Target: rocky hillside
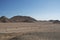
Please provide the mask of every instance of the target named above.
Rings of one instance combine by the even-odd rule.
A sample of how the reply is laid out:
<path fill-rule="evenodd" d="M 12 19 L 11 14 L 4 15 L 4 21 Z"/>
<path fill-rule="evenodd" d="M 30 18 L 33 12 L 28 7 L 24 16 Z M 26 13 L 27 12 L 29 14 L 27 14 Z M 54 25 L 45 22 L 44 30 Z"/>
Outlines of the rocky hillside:
<path fill-rule="evenodd" d="M 14 16 L 11 18 L 10 19 L 4 16 L 0 17 L 0 22 L 5 22 L 3 23 L 10 22 L 33 22 L 38 21 L 33 18 L 28 16 Z"/>
<path fill-rule="evenodd" d="M 6 23 L 4 22 L 10 22 L 8 18 L 4 16 L 3 16 L 1 17 L 0 18 L 0 22 Z"/>

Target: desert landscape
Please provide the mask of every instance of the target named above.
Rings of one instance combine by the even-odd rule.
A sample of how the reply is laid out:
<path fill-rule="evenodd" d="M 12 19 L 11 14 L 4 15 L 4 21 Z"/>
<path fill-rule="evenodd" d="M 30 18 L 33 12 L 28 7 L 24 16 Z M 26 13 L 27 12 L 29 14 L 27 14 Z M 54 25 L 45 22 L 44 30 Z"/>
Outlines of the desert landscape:
<path fill-rule="evenodd" d="M 1 20 L 0 24 L 0 40 L 60 40 L 60 24 L 58 23 L 54 23 L 56 24 L 52 23 L 54 22 L 44 21 L 39 22 L 41 21 L 37 21 L 33 19 L 33 20 L 30 18 L 28 19 L 33 21 L 26 21 L 25 20 L 21 22 L 21 21 L 20 22 L 17 22 L 16 19 L 16 17 L 18 21 L 19 21 L 19 20 L 19 18 L 16 16 L 14 18 L 15 22 L 10 22 L 5 19 L 4 18 L 6 17 L 2 17 L 0 20 Z M 20 19 L 20 21 L 24 18 L 27 20 L 26 18 L 28 18 L 24 16 L 24 17 L 22 17 L 22 19 Z M 3 22 L 2 20 L 3 18 L 4 20 Z M 19 17 L 21 18 L 21 17 L 20 15 Z"/>
<path fill-rule="evenodd" d="M 60 0 L 0 0 L 0 40 L 60 40 Z"/>

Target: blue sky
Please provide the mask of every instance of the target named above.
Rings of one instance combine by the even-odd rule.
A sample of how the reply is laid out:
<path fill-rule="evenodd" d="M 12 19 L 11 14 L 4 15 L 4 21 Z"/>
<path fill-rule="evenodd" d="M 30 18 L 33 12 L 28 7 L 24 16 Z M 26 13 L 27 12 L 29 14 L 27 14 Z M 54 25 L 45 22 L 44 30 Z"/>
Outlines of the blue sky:
<path fill-rule="evenodd" d="M 56 19 L 60 20 L 60 0 L 0 0 L 0 16 L 4 16 L 11 17 L 17 15 L 30 16 L 38 20 L 50 20 L 51 19 L 58 20 Z"/>

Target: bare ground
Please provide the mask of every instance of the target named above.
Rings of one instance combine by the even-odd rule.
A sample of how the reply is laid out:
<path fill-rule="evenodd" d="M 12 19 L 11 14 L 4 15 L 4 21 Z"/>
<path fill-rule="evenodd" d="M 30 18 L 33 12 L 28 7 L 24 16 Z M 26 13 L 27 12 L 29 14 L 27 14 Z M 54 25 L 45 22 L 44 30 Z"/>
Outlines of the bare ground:
<path fill-rule="evenodd" d="M 0 40 L 15 40 L 16 37 L 18 37 L 18 39 L 17 40 L 59 40 L 60 39 L 60 24 L 53 24 L 51 22 L 36 22 L 36 23 L 0 23 Z M 27 35 L 23 35 L 23 34 L 27 34 Z M 22 35 L 22 36 L 19 36 L 19 35 Z M 31 35 L 29 35 L 30 33 Z M 26 39 L 27 37 L 28 39 Z M 20 39 L 20 38 L 22 38 Z M 28 34 L 27 34 L 28 33 Z M 28 37 L 29 37 L 29 38 Z M 41 38 L 42 37 L 42 38 Z M 50 37 L 51 37 L 51 38 Z M 14 39 L 13 39 L 14 38 Z M 24 38 L 24 39 L 23 39 Z M 32 39 L 31 39 L 32 38 Z M 49 38 L 50 38 L 50 39 Z M 55 39 L 56 38 L 56 39 Z"/>

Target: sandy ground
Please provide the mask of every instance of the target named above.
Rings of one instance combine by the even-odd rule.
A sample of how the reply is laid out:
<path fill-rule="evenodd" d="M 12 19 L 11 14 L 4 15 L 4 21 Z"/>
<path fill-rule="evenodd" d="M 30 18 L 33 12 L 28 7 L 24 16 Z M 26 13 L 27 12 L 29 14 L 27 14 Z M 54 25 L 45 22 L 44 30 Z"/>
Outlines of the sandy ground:
<path fill-rule="evenodd" d="M 0 23 L 0 40 L 15 40 L 17 39 L 13 37 L 17 37 L 20 40 L 21 37 L 22 40 L 60 40 L 60 24 L 54 24 L 50 22 L 37 22 L 33 23 Z M 24 35 L 25 32 L 25 34 L 28 33 L 30 34 Z M 20 35 L 23 35 L 19 37 L 18 37 Z M 32 33 L 31 34 L 31 32 L 32 32 Z M 35 34 L 35 35 L 34 36 L 34 34 Z M 28 39 L 27 38 L 28 36 Z M 24 38 L 25 39 L 23 39 L 23 38 Z M 31 38 L 32 38 L 33 39 L 31 39 Z"/>
<path fill-rule="evenodd" d="M 45 32 L 60 32 L 59 29 L 60 31 L 60 24 L 54 24 L 50 22 L 37 22 L 35 23 L 0 23 L 0 33 L 13 33 L 26 32 L 34 31 Z"/>

